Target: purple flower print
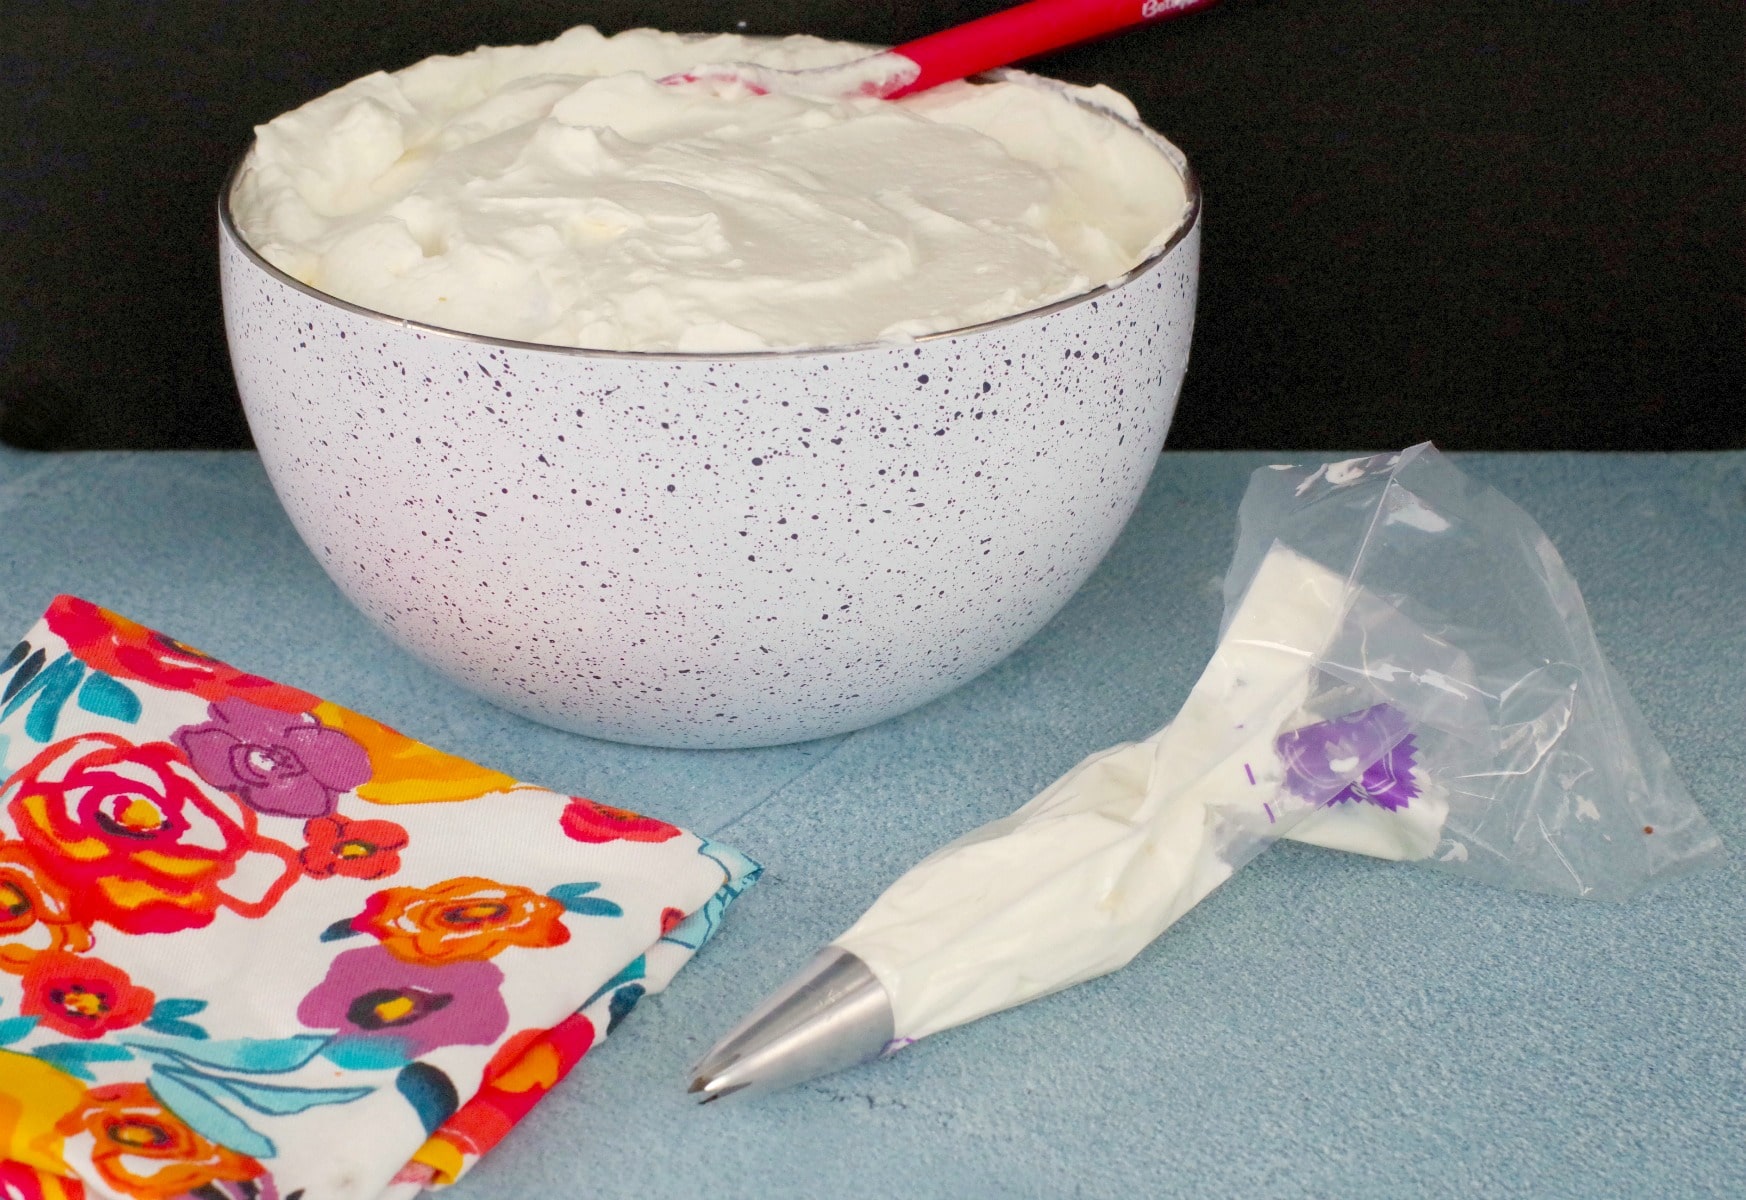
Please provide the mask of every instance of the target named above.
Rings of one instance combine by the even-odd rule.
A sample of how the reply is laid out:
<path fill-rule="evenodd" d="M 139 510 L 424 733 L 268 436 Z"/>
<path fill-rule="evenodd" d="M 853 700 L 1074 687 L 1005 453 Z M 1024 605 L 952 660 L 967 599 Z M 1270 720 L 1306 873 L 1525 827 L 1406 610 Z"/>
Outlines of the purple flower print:
<path fill-rule="evenodd" d="M 289 714 L 234 698 L 212 703 L 207 724 L 181 727 L 172 737 L 201 777 L 215 787 L 230 792 L 261 813 L 305 819 L 326 816 L 334 810 L 337 794 L 361 784 L 371 776 L 366 751 L 345 733 L 321 725 L 311 713 Z"/>
<path fill-rule="evenodd" d="M 393 1039 L 408 1060 L 419 1057 L 438 1047 L 453 1045 L 489 1045 L 506 1030 L 510 1016 L 499 991 L 504 975 L 500 969 L 488 961 L 459 961 L 436 966 L 403 962 L 379 944 L 340 953 L 333 961 L 324 980 L 305 996 L 297 1010 L 298 1020 L 308 1028 L 338 1030 L 338 1039 Z"/>

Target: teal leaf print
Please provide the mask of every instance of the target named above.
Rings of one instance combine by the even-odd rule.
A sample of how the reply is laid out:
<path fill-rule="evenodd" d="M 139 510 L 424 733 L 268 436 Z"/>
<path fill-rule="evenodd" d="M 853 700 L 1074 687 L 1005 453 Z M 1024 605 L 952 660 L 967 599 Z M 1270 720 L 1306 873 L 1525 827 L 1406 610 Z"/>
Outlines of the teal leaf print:
<path fill-rule="evenodd" d="M 78 692 L 77 701 L 79 707 L 87 712 L 126 723 L 137 723 L 143 711 L 140 699 L 129 687 L 104 672 L 93 670 Z"/>
<path fill-rule="evenodd" d="M 151 1015 L 153 1019 L 177 1019 L 195 1015 L 205 1010 L 209 1003 L 205 1000 L 188 998 L 163 998 L 155 1004 Z"/>
<path fill-rule="evenodd" d="M 154 1096 L 193 1129 L 208 1139 L 237 1152 L 257 1158 L 272 1158 L 276 1153 L 275 1144 L 225 1107 L 211 1094 L 212 1086 L 205 1078 L 194 1074 L 157 1069 L 146 1082 Z"/>
<path fill-rule="evenodd" d="M 33 1016 L 17 1016 L 0 1021 L 0 1045 L 10 1045 L 28 1035 L 38 1025 L 38 1018 Z"/>
<path fill-rule="evenodd" d="M 158 1001 L 142 1027 L 165 1035 L 200 1040 L 208 1040 L 209 1034 L 200 1025 L 181 1019 L 202 1012 L 208 1006 L 204 1000 L 168 998 Z"/>
<path fill-rule="evenodd" d="M 328 1035 L 296 1035 L 279 1039 L 245 1039 L 169 1044 L 131 1037 L 126 1039 L 127 1045 L 158 1062 L 168 1064 L 173 1068 L 204 1067 L 261 1074 L 282 1073 L 296 1070 L 314 1059 L 328 1042 Z"/>
<path fill-rule="evenodd" d="M 422 1122 L 427 1135 L 433 1134 L 459 1107 L 459 1097 L 454 1085 L 447 1075 L 439 1069 L 425 1062 L 412 1062 L 400 1071 L 396 1081 L 397 1088 L 410 1103 Z"/>
<path fill-rule="evenodd" d="M 369 1037 L 336 1038 L 322 1050 L 322 1057 L 343 1069 L 354 1070 L 376 1070 L 401 1068 L 409 1061 L 405 1039 L 378 1035 Z"/>
<path fill-rule="evenodd" d="M 228 1077 L 216 1077 L 176 1068 L 159 1068 L 159 1074 L 172 1076 L 199 1087 L 216 1102 L 219 1092 L 230 1096 L 255 1111 L 274 1116 L 292 1115 L 319 1106 L 349 1103 L 371 1094 L 376 1089 L 369 1087 L 330 1088 L 290 1087 L 260 1083 Z"/>
<path fill-rule="evenodd" d="M 609 1007 L 608 1034 L 614 1031 L 622 1021 L 635 1007 L 647 992 L 642 984 L 634 983 L 620 989 L 613 994 Z"/>
<path fill-rule="evenodd" d="M 597 882 L 584 882 L 559 885 L 549 890 L 547 896 L 563 904 L 567 910 L 578 915 L 608 917 L 619 917 L 623 915 L 623 909 L 616 903 L 588 895 L 602 886 Z"/>
<path fill-rule="evenodd" d="M 354 928 L 353 923 L 356 918 L 349 917 L 335 922 L 324 929 L 319 940 L 323 942 L 331 942 L 361 935 L 360 931 Z"/>
<path fill-rule="evenodd" d="M 67 652 L 47 667 L 32 671 L 28 682 L 20 686 L 19 680 L 43 652 L 39 651 L 28 659 L 8 685 L 5 707 L 0 713 L 0 720 L 9 717 L 28 700 L 35 696 L 25 723 L 25 734 L 36 742 L 47 743 L 53 739 L 54 730 L 65 702 L 72 695 L 85 671 L 85 665 Z"/>
<path fill-rule="evenodd" d="M 33 652 L 27 642 L 19 642 L 6 658 L 3 670 L 12 670 L 14 666 L 18 669 L 0 696 L 0 702 L 10 702 L 23 687 L 39 672 L 46 661 L 46 652 L 38 648 Z"/>
<path fill-rule="evenodd" d="M 27 640 L 23 640 L 15 645 L 0 664 L 0 674 L 10 671 L 24 661 L 31 652 L 31 647 Z"/>
<path fill-rule="evenodd" d="M 585 1008 L 606 993 L 633 981 L 645 978 L 646 972 L 646 960 L 644 956 L 639 956 L 600 986 L 580 1007 Z"/>
<path fill-rule="evenodd" d="M 53 1043 L 35 1047 L 29 1053 L 65 1073 L 87 1081 L 94 1081 L 95 1077 L 86 1064 L 97 1062 L 130 1060 L 133 1056 L 124 1046 L 100 1043 Z"/>
<path fill-rule="evenodd" d="M 209 1038 L 208 1032 L 200 1026 L 192 1023 L 171 1018 L 162 1018 L 154 1016 L 142 1023 L 142 1027 L 164 1035 L 195 1040 L 205 1040 Z"/>

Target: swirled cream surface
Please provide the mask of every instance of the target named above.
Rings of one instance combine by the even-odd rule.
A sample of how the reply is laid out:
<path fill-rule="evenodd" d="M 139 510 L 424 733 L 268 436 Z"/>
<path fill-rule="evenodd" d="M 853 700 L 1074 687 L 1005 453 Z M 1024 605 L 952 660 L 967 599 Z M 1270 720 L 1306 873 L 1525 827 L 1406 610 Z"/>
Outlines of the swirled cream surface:
<path fill-rule="evenodd" d="M 900 101 L 771 94 L 715 83 L 661 84 L 662 77 L 712 63 L 745 62 L 786 69 L 833 65 L 867 53 L 862 47 L 807 38 L 688 37 L 640 29 L 608 38 L 584 26 L 538 46 L 486 48 L 360 79 L 262 126 L 230 199 L 241 235 L 277 268 L 325 293 L 384 313 L 462 331 L 548 344 L 621 350 L 715 352 L 838 346 L 911 337 L 1011 315 L 1075 295 L 1120 276 L 1164 244 L 1189 213 L 1185 183 L 1174 165 L 1140 132 L 1098 108 L 1132 118 L 1132 108 L 1115 92 L 1012 80 L 947 85 Z"/>

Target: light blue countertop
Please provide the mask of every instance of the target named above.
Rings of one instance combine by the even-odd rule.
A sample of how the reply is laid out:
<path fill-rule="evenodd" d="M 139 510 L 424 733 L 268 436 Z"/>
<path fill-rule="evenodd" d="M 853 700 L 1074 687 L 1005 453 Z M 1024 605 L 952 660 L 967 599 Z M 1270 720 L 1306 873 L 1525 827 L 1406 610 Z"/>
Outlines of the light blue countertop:
<path fill-rule="evenodd" d="M 1593 1197 L 1746 1196 L 1746 455 L 1470 454 L 1456 462 L 1520 503 L 1544 525 L 1582 586 L 1602 642 L 1730 852 L 1727 863 L 1619 906 L 1500 891 L 1432 872 L 1293 845 L 1269 850 L 1120 973 L 921 1043 L 892 1059 L 764 1099 L 695 1107 L 683 1092 L 687 1065 L 927 850 L 1021 803 L 1089 751 L 1151 732 L 1176 710 L 1212 650 L 1238 498 L 1253 467 L 1325 454 L 1167 454 L 1116 550 L 1064 612 L 1012 658 L 947 698 L 865 732 L 762 751 L 662 751 L 597 742 L 539 727 L 456 690 L 394 647 L 343 600 L 296 538 L 250 453 L 39 455 L 0 449 L 0 620 L 22 633 L 56 591 L 76 592 L 247 668 L 318 693 L 516 776 L 678 821 L 736 844 L 768 867 L 717 938 L 664 994 L 650 999 L 451 1194 L 458 1200 L 602 1197 L 1528 1196 Z"/>

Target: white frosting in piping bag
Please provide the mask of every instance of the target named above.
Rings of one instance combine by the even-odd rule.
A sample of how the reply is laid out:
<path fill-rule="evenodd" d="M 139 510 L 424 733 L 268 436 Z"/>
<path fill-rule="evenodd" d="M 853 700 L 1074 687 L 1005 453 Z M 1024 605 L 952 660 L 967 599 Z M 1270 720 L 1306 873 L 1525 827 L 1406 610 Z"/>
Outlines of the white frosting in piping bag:
<path fill-rule="evenodd" d="M 1132 117 L 1131 105 L 1108 89 L 1079 90 L 1032 83 L 951 84 L 899 101 L 792 94 L 763 94 L 713 81 L 663 86 L 660 78 L 715 62 L 809 69 L 865 56 L 866 48 L 814 39 L 690 38 L 641 29 L 609 38 L 583 26 L 543 45 L 481 49 L 363 78 L 262 126 L 230 200 L 242 236 L 282 271 L 329 294 L 386 313 L 465 331 L 550 344 L 629 350 L 732 351 L 832 346 L 918 335 L 1007 316 L 1077 294 L 1121 275 L 1166 241 L 1187 214 L 1186 186 L 1175 168 L 1141 133 L 1072 97 Z"/>
<path fill-rule="evenodd" d="M 1209 665 L 1174 721 L 1149 739 L 1094 754 L 1013 815 L 985 826 L 935 853 L 902 877 L 835 944 L 863 959 L 892 996 L 897 1038 L 918 1038 L 1119 968 L 1275 838 L 1330 797 L 1305 798 L 1284 787 L 1287 767 L 1275 745 L 1280 733 L 1316 720 L 1302 712 L 1319 656 L 1333 635 L 1349 599 L 1345 579 L 1278 545 L 1265 558 Z M 1354 761 L 1332 765 L 1350 783 L 1371 764 Z"/>
<path fill-rule="evenodd" d="M 1441 787 L 1425 771 L 1415 768 L 1411 776 L 1417 794 L 1408 805 L 1392 811 L 1372 804 L 1347 802 L 1329 805 L 1306 816 L 1284 834 L 1285 839 L 1395 861 L 1426 859 L 1438 848 L 1449 810 L 1449 802 Z"/>

